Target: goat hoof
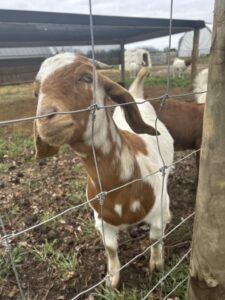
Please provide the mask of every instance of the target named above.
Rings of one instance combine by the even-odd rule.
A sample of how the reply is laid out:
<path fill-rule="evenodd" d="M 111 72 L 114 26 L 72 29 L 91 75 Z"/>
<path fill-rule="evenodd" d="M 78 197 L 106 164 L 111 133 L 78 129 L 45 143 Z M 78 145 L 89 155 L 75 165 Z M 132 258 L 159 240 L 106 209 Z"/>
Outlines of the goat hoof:
<path fill-rule="evenodd" d="M 155 271 L 161 271 L 163 268 L 164 264 L 164 260 L 161 258 L 157 259 L 156 261 L 156 259 L 152 260 L 154 259 L 150 259 L 149 265 L 150 269 L 150 272 L 153 273 Z"/>
<path fill-rule="evenodd" d="M 116 289 L 118 285 L 119 281 L 119 275 L 113 275 L 115 276 L 111 276 L 107 277 L 106 282 L 106 287 L 114 289 Z"/>

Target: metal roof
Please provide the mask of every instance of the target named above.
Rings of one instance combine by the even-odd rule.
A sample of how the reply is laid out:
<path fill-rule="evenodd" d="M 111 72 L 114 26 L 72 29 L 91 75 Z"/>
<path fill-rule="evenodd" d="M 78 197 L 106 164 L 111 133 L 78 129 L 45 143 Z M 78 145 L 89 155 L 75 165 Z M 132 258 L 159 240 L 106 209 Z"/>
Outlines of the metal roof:
<path fill-rule="evenodd" d="M 38 46 L 89 45 L 90 43 L 90 15 L 78 14 L 43 12 L 15 10 L 6 10 L 0 9 L 0 47 L 31 47 Z M 152 18 L 119 17 L 111 16 L 93 15 L 94 33 L 95 45 L 107 45 L 136 42 L 169 35 L 169 19 Z M 200 29 L 206 26 L 204 21 L 196 20 L 183 20 L 173 19 L 172 26 L 172 34 L 184 32 L 195 29 Z"/>

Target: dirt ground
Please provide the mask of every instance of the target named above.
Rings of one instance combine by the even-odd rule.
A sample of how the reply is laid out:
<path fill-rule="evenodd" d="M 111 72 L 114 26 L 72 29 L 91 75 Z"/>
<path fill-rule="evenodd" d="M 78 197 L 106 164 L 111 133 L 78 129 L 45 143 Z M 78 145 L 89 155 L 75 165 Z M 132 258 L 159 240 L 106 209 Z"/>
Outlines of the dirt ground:
<path fill-rule="evenodd" d="M 13 240 L 11 244 L 15 259 L 17 259 L 17 268 L 22 286 L 27 299 L 48 300 L 64 300 L 70 299 L 83 290 L 98 282 L 104 277 L 106 269 L 105 256 L 102 242 L 94 228 L 92 210 L 86 205 L 79 209 L 74 209 L 49 223 L 27 232 Z M 35 161 L 32 142 L 24 144 L 21 151 L 15 157 L 12 152 L 0 151 L 0 163 L 4 168 L 0 180 L 0 213 L 3 217 L 7 233 L 20 231 L 49 218 L 56 214 L 85 201 L 85 171 L 80 162 L 67 147 L 57 156 L 46 160 Z M 177 165 L 169 180 L 169 194 L 171 199 L 172 221 L 166 230 L 168 231 L 194 211 L 194 207 L 196 192 L 196 177 L 195 154 L 186 160 Z M 149 246 L 148 229 L 146 225 L 141 224 L 121 234 L 119 241 L 119 255 L 122 265 Z M 149 252 L 124 269 L 121 273 L 122 288 L 130 289 L 145 290 L 153 284 L 148 272 L 148 266 Z M 192 219 L 165 240 L 165 264 L 168 265 L 178 257 L 180 257 L 189 249 L 192 231 Z M 20 97 L 15 109 L 15 102 L 0 103 L 0 120 L 34 115 L 36 103 L 33 98 Z M 5 273 L 5 279 L 0 281 L 0 300 L 20 299 L 18 290 L 13 272 L 9 267 Z M 3 128 L 0 133 L 7 143 L 11 134 L 24 135 L 29 137 L 32 133 L 32 123 L 26 123 Z M 154 87 L 146 87 L 146 97 L 158 97 L 164 93 L 164 87 Z M 173 88 L 170 93 L 177 94 L 190 91 L 189 89 Z M 176 160 L 190 152 L 180 152 L 175 155 Z M 0 246 L 0 254 L 7 260 L 7 255 Z M 79 298 L 87 300 L 88 294 Z M 104 299 L 94 295 L 95 299 Z M 128 299 L 142 299 L 137 297 Z M 157 299 L 157 291 L 154 298 Z M 7 264 L 2 262 L 3 267 Z"/>

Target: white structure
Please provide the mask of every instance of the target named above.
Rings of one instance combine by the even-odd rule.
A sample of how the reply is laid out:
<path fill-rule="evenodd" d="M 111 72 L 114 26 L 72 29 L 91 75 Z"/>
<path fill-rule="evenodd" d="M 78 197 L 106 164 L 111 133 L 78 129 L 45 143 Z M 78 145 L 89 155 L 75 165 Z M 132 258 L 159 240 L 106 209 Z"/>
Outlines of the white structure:
<path fill-rule="evenodd" d="M 141 68 L 143 66 L 150 67 L 152 66 L 151 59 L 149 52 L 143 49 L 137 49 L 133 50 L 126 50 L 125 53 L 125 70 L 129 71 L 131 77 L 135 77 Z"/>
<path fill-rule="evenodd" d="M 200 30 L 199 47 L 199 55 L 205 55 L 209 54 L 211 45 L 212 35 L 212 24 L 206 24 L 206 27 Z M 187 32 L 180 38 L 178 46 L 178 57 L 190 57 L 192 53 L 193 43 L 193 38 L 194 32 L 192 31 L 188 31 L 190 32 Z"/>

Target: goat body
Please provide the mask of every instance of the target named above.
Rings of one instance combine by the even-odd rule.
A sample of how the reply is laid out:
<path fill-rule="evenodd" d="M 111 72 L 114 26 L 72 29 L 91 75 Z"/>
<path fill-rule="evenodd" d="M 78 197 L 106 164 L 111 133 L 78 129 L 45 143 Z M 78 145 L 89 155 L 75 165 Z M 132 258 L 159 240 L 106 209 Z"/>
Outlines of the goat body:
<path fill-rule="evenodd" d="M 166 101 L 162 109 L 160 109 L 161 101 L 159 100 L 155 100 L 151 101 L 151 104 L 154 108 L 158 114 L 159 119 L 164 123 L 172 136 L 174 140 L 174 147 L 175 151 L 181 151 L 191 149 L 198 149 L 201 147 L 202 135 L 203 120 L 204 108 L 204 104 L 198 104 L 174 99 L 170 99 Z"/>
<path fill-rule="evenodd" d="M 110 276 L 110 286 L 116 287 L 119 280 L 119 272 L 120 264 L 117 252 L 117 234 L 120 228 L 140 222 L 145 221 L 151 226 L 150 237 L 153 241 L 159 239 L 166 225 L 170 221 L 169 200 L 167 189 L 167 181 L 169 170 L 166 170 L 161 206 L 161 196 L 163 177 L 158 171 L 162 165 L 161 158 L 159 154 L 156 141 L 154 124 L 156 116 L 154 109 L 147 103 L 138 106 L 139 99 L 134 100 L 128 91 L 100 73 L 96 71 L 96 103 L 100 106 L 104 105 L 107 97 L 120 104 L 132 103 L 121 108 L 117 107 L 112 118 L 110 112 L 105 109 L 96 110 L 96 117 L 93 125 L 93 115 L 88 111 L 77 114 L 57 115 L 58 112 L 81 110 L 91 106 L 93 97 L 93 66 L 87 58 L 69 53 L 63 53 L 47 59 L 42 64 L 35 81 L 35 89 L 38 96 L 37 116 L 51 112 L 51 116 L 39 119 L 34 123 L 36 147 L 36 154 L 39 158 L 56 154 L 61 144 L 69 144 L 84 163 L 88 174 L 87 183 L 87 199 L 90 200 L 102 191 L 114 190 L 106 194 L 102 207 L 98 199 L 91 201 L 90 205 L 94 211 L 96 227 L 104 238 L 108 259 L 108 272 Z M 161 152 L 166 164 L 171 165 L 173 158 L 173 139 L 163 124 L 159 120 L 157 129 Z M 158 243 L 151 248 L 150 270 L 162 267 L 163 262 L 162 245 Z M 94 145 L 101 183 L 100 189 L 92 148 L 92 144 Z M 163 229 L 161 222 L 161 215 L 163 215 Z M 155 175 L 147 176 L 155 172 Z"/>
<path fill-rule="evenodd" d="M 174 140 L 174 147 L 175 151 L 180 151 L 192 149 L 196 150 L 200 149 L 202 140 L 203 117 L 204 113 L 204 104 L 198 104 L 174 99 L 170 99 L 164 103 L 163 107 L 161 107 L 161 100 L 152 100 L 150 105 L 154 108 L 159 119 L 166 127 L 172 136 Z M 137 75 L 137 76 L 130 86 L 129 91 L 133 97 L 144 97 L 144 81 L 151 71 L 147 68 L 142 68 Z M 199 153 L 197 153 L 196 160 L 197 168 L 199 168 Z"/>
<path fill-rule="evenodd" d="M 177 58 L 175 58 L 173 62 L 173 76 L 174 78 L 177 74 L 179 78 L 180 77 L 184 74 L 184 73 L 187 68 L 191 63 L 191 60 L 184 60 Z"/>

